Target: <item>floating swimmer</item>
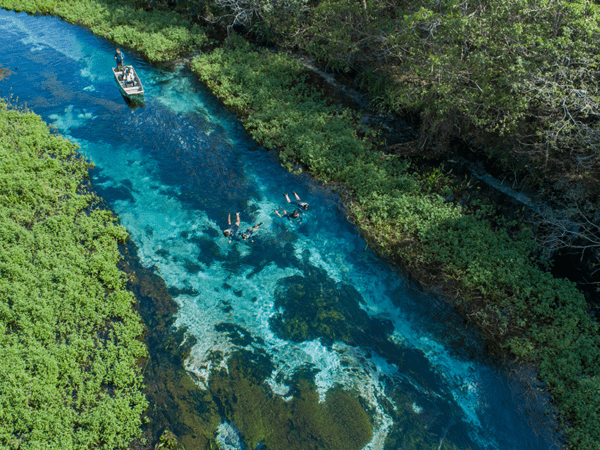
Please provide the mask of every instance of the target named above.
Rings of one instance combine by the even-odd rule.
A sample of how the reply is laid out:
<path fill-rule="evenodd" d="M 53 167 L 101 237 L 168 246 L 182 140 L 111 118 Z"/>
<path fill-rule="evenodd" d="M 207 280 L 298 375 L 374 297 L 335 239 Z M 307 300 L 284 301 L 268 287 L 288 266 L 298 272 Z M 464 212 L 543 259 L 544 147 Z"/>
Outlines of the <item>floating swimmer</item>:
<path fill-rule="evenodd" d="M 284 218 L 288 218 L 288 220 L 292 221 L 292 219 L 299 219 L 300 223 L 302 223 L 302 214 L 304 213 L 300 213 L 298 209 L 296 209 L 292 212 L 288 212 L 284 209 L 280 207 L 276 209 L 275 208 L 275 212 L 279 217 Z M 283 211 L 283 215 L 279 213 L 278 209 L 280 209 Z"/>
<path fill-rule="evenodd" d="M 252 227 L 247 229 L 241 236 L 243 240 L 247 240 L 250 239 L 252 243 L 253 242 L 255 242 L 250 238 L 252 237 L 254 232 L 262 225 L 263 225 L 263 222 L 260 223 Z"/>
<path fill-rule="evenodd" d="M 223 230 L 223 234 L 224 236 L 229 238 L 229 243 L 231 243 L 233 239 L 235 239 L 239 233 L 239 227 L 241 223 L 240 218 L 240 214 L 238 211 L 236 214 L 236 221 L 232 226 L 231 220 L 231 216 L 232 215 L 228 214 L 228 220 L 229 228 Z"/>
<path fill-rule="evenodd" d="M 286 196 L 285 197 L 288 203 L 297 205 L 300 208 L 304 210 L 308 210 L 309 208 L 309 204 L 305 202 L 302 201 L 296 192 L 293 192 L 293 196 L 294 195 L 296 200 L 292 202 L 289 197 L 287 193 L 282 195 Z"/>

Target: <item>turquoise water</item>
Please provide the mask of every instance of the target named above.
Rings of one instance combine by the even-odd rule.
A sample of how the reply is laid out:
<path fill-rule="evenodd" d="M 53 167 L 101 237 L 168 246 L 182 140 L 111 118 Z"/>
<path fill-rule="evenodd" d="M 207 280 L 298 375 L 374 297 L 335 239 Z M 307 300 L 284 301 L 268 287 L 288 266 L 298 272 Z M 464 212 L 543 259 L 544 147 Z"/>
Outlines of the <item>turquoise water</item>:
<path fill-rule="evenodd" d="M 197 340 L 184 366 L 200 387 L 207 387 L 211 371 L 227 367 L 228 357 L 240 348 L 267 355 L 273 369 L 266 382 L 273 394 L 290 399 L 295 373 L 310 370 L 322 399 L 329 389 L 339 385 L 360 395 L 372 416 L 374 435 L 366 449 L 383 449 L 386 437 L 401 434 L 406 414 L 426 430 L 436 449 L 449 442 L 464 449 L 549 449 L 554 437 L 550 423 L 543 418 L 544 399 L 525 391 L 519 383 L 485 359 L 484 344 L 442 300 L 420 292 L 391 267 L 374 256 L 342 211 L 339 196 L 304 175 L 292 175 L 279 166 L 277 154 L 260 147 L 248 137 L 236 117 L 227 111 L 184 67 L 168 70 L 152 67 L 126 50 L 126 63 L 134 64 L 146 89 L 146 106 L 132 110 L 122 98 L 112 76 L 114 45 L 80 28 L 54 19 L 0 11 L 1 63 L 13 73 L 0 84 L 0 95 L 17 98 L 68 138 L 81 146 L 81 151 L 97 166 L 91 171 L 93 185 L 129 231 L 145 267 L 153 267 L 162 276 L 179 307 L 175 324 Z M 296 192 L 312 206 L 300 224 L 278 218 L 273 210 L 286 204 L 282 194 Z M 242 228 L 263 222 L 253 242 L 229 242 L 220 233 L 227 225 L 227 215 L 241 212 Z M 284 332 L 285 325 L 302 314 L 317 324 L 305 335 Z M 320 319 L 308 309 L 317 304 L 338 315 L 327 323 L 331 335 L 323 336 Z M 224 443 L 229 424 L 223 423 L 220 443 L 226 448 L 241 448 L 242 444 Z"/>

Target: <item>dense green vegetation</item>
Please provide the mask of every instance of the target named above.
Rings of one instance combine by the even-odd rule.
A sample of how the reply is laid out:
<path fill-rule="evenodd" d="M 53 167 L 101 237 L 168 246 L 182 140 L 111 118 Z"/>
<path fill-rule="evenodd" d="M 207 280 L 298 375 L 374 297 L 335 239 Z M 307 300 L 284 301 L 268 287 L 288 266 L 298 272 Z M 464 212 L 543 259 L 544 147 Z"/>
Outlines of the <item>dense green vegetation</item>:
<path fill-rule="evenodd" d="M 595 222 L 598 210 L 593 204 L 597 189 L 598 105 L 596 85 L 598 49 L 588 43 L 598 35 L 598 6 L 588 1 L 509 0 L 469 2 L 438 1 L 383 3 L 363 1 L 354 4 L 333 0 L 315 3 L 287 2 L 274 8 L 272 2 L 196 2 L 191 0 L 146 2 L 139 0 L 133 4 L 151 9 L 160 5 L 174 7 L 194 17 L 223 18 L 222 23 L 243 25 L 267 41 L 299 46 L 338 70 L 354 69 L 377 103 L 396 111 L 410 108 L 422 115 L 421 145 L 443 153 L 447 141 L 456 136 L 476 144 L 487 143 L 483 150 L 516 169 L 529 172 L 530 180 L 554 182 L 563 199 L 577 201 L 579 218 Z M 409 172 L 409 162 L 377 150 L 369 136 L 358 135 L 359 121 L 351 112 L 331 106 L 305 83 L 306 71 L 291 58 L 254 48 L 236 37 L 227 46 L 195 58 L 192 67 L 204 83 L 244 119 L 246 127 L 258 141 L 271 148 L 279 148 L 282 160 L 290 169 L 298 161 L 323 181 L 344 183 L 351 191 L 353 216 L 380 252 L 404 263 L 422 282 L 442 284 L 448 293 L 462 298 L 464 313 L 479 325 L 491 342 L 507 349 L 519 360 L 535 362 L 565 420 L 571 448 L 600 449 L 600 341 L 597 324 L 591 320 L 582 295 L 567 280 L 557 280 L 536 265 L 531 237 L 526 231 L 515 239 L 485 220 L 485 207 L 472 214 L 421 187 L 421 177 Z M 87 2 L 46 2 L 38 1 L 20 9 L 58 14 L 83 25 Z M 120 8 L 119 2 L 95 2 L 99 9 Z M 159 15 L 140 10 L 136 12 L 157 25 Z M 226 16 L 236 4 L 249 13 Z M 143 45 L 134 44 L 152 59 L 161 60 Z M 143 31 L 148 25 L 131 21 L 126 25 Z M 205 40 L 185 40 L 188 50 Z M 3 0 L 1 6 L 14 8 L 14 2 Z"/>
<path fill-rule="evenodd" d="M 125 289 L 125 275 L 116 268 L 121 256 L 117 246 L 127 238 L 127 234 L 110 213 L 97 207 L 98 198 L 82 189 L 89 165 L 76 151 L 76 146 L 51 132 L 43 121 L 35 114 L 10 110 L 1 102 L 0 111 L 0 421 L 0 448 L 60 448 L 64 449 L 127 448 L 132 439 L 139 435 L 142 417 L 148 403 L 141 392 L 142 378 L 136 362 L 147 354 L 141 338 L 144 329 L 133 307 L 134 296 Z"/>

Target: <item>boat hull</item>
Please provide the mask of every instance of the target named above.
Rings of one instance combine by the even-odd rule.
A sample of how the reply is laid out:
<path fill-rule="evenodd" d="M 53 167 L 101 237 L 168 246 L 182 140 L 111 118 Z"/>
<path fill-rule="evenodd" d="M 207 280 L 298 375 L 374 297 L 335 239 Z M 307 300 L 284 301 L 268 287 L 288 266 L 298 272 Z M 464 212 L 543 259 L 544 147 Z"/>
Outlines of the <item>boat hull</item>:
<path fill-rule="evenodd" d="M 127 99 L 134 101 L 139 101 L 141 98 L 143 101 L 144 91 L 143 86 L 135 70 L 132 66 L 123 66 L 123 70 L 119 70 L 115 68 L 112 68 L 115 80 L 120 90 L 122 95 Z M 133 72 L 134 76 L 133 84 L 127 82 L 122 79 L 125 68 L 129 68 Z"/>

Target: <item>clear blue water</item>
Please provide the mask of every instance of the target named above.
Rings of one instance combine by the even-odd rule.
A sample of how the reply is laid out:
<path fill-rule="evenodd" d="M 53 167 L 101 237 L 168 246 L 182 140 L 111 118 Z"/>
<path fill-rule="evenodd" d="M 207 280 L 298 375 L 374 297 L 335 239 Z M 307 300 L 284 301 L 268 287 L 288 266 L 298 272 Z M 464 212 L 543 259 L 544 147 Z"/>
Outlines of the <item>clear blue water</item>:
<path fill-rule="evenodd" d="M 482 343 L 447 304 L 434 296 L 422 294 L 387 264 L 375 257 L 341 210 L 339 197 L 307 176 L 290 174 L 279 165 L 276 153 L 263 149 L 250 139 L 235 116 L 228 112 L 185 68 L 170 70 L 153 67 L 126 50 L 126 62 L 134 64 L 146 88 L 146 106 L 130 110 L 112 79 L 114 45 L 80 28 L 50 17 L 34 17 L 0 10 L 0 65 L 13 73 L 0 84 L 0 96 L 18 98 L 66 137 L 79 144 L 83 153 L 97 165 L 91 172 L 93 185 L 117 214 L 138 247 L 142 265 L 157 269 L 178 302 L 177 326 L 185 326 L 197 340 L 185 365 L 202 387 L 207 384 L 210 371 L 226 365 L 228 356 L 238 348 L 267 352 L 275 369 L 266 382 L 277 396 L 289 396 L 289 381 L 298 370 L 312 369 L 321 396 L 338 383 L 361 394 L 373 415 L 374 437 L 365 449 L 382 449 L 386 435 L 403 426 L 396 411 L 408 411 L 426 429 L 440 450 L 446 441 L 466 449 L 549 449 L 553 438 L 552 426 L 543 418 L 544 400 L 538 396 L 526 395 L 518 381 L 486 361 Z M 333 291 L 349 293 L 358 300 L 352 307 L 372 324 L 382 324 L 349 343 L 314 339 L 298 342 L 285 340 L 274 330 L 273 321 L 284 312 L 277 299 L 287 282 L 298 282 L 326 296 Z M 240 211 L 244 227 L 257 222 L 264 222 L 253 242 L 229 242 L 220 233 L 226 227 L 227 215 Z M 283 195 L 295 191 L 312 206 L 300 225 L 278 218 L 272 210 L 285 205 Z M 249 343 L 234 339 L 220 324 L 236 324 L 254 339 Z M 215 351 L 223 352 L 220 360 L 209 357 Z"/>

